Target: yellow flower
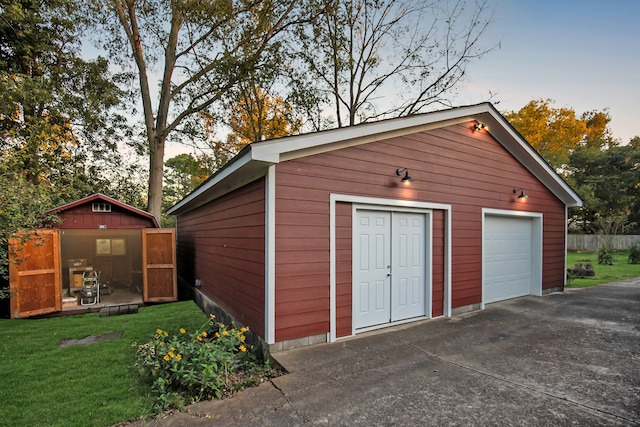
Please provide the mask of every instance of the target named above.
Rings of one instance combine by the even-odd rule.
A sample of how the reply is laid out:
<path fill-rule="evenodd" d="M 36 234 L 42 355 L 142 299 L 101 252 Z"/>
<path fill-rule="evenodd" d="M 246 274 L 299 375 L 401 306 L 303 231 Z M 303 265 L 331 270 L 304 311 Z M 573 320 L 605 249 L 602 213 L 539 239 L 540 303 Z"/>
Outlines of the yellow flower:
<path fill-rule="evenodd" d="M 220 326 L 221 328 L 225 328 L 226 327 L 225 324 L 221 323 Z"/>
<path fill-rule="evenodd" d="M 176 357 L 176 358 L 179 362 L 182 358 L 182 357 L 179 353 Z"/>
<path fill-rule="evenodd" d="M 166 338 L 168 336 L 168 332 L 164 331 L 163 333 Z"/>
<path fill-rule="evenodd" d="M 207 345 L 206 343 L 206 348 L 209 349 L 211 348 L 208 343 Z"/>
<path fill-rule="evenodd" d="M 170 351 L 171 352 L 167 353 L 167 357 L 168 356 L 171 358 L 175 357 L 175 354 L 174 353 Z"/>
<path fill-rule="evenodd" d="M 239 347 L 240 351 L 245 352 L 246 352 L 247 349 L 246 348 L 244 345 L 240 345 Z"/>
<path fill-rule="evenodd" d="M 166 355 L 162 358 L 166 361 L 169 361 L 170 359 L 168 355 Z"/>
<path fill-rule="evenodd" d="M 157 329 L 156 332 L 156 334 L 161 335 L 163 333 L 162 329 Z"/>
<path fill-rule="evenodd" d="M 227 332 L 226 330 L 222 332 L 222 335 L 227 336 L 229 335 L 228 330 Z"/>
<path fill-rule="evenodd" d="M 246 339 L 247 338 L 243 335 L 239 337 L 242 342 L 244 342 Z"/>
<path fill-rule="evenodd" d="M 208 316 L 212 319 L 215 319 L 217 317 L 213 314 L 211 314 Z"/>
<path fill-rule="evenodd" d="M 207 337 L 207 332 L 205 331 L 203 331 L 202 334 L 203 337 Z"/>
<path fill-rule="evenodd" d="M 171 346 L 170 351 L 175 351 L 175 349 L 176 348 L 172 347 Z"/>
<path fill-rule="evenodd" d="M 243 326 L 240 330 L 241 333 L 245 333 L 248 329 L 249 328 L 244 327 Z"/>
<path fill-rule="evenodd" d="M 183 328 L 180 328 L 179 332 L 181 333 L 179 334 L 185 334 L 186 332 L 187 331 Z"/>
<path fill-rule="evenodd" d="M 199 341 L 202 341 L 204 339 L 200 336 L 198 336 L 195 338 Z"/>
<path fill-rule="evenodd" d="M 216 338 L 220 338 L 220 336 L 219 332 L 216 332 L 215 334 Z"/>

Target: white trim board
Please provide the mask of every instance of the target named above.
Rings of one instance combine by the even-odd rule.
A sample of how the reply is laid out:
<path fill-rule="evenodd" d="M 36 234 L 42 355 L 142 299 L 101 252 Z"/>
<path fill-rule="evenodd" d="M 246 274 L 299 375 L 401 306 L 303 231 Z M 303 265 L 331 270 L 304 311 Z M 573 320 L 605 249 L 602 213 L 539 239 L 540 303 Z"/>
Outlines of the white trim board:
<path fill-rule="evenodd" d="M 360 208 L 396 211 L 416 211 L 429 212 L 433 210 L 445 210 L 445 275 L 444 284 L 445 288 L 444 295 L 444 316 L 451 316 L 451 205 L 435 203 L 359 196 L 344 194 L 330 194 L 330 330 L 327 342 L 336 342 L 336 332 L 337 324 L 336 314 L 336 203 L 341 202 L 353 204 L 352 209 Z"/>
<path fill-rule="evenodd" d="M 268 169 L 266 177 L 265 190 L 265 199 L 266 203 L 265 210 L 265 305 L 265 341 L 269 344 L 275 343 L 275 269 L 275 250 L 276 244 L 275 237 L 276 233 L 275 226 L 275 199 L 276 180 L 275 165 L 271 165 Z"/>
<path fill-rule="evenodd" d="M 482 212 L 482 295 L 480 308 L 485 309 L 485 263 L 486 259 L 485 236 L 486 231 L 485 222 L 487 216 L 495 217 L 500 216 L 516 218 L 529 218 L 533 220 L 532 227 L 532 247 L 531 251 L 532 257 L 532 273 L 530 291 L 530 295 L 542 296 L 542 272 L 543 250 L 543 213 L 520 211 L 483 208 Z"/>

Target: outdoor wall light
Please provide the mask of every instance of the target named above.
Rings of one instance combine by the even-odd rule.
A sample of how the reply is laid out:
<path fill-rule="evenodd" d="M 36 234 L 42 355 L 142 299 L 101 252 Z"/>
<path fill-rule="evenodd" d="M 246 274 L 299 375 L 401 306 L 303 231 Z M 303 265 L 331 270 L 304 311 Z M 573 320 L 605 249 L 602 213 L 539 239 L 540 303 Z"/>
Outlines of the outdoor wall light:
<path fill-rule="evenodd" d="M 525 194 L 524 189 L 522 189 L 514 188 L 513 191 L 514 194 L 517 194 L 519 190 L 520 192 L 520 194 L 516 197 L 519 199 L 525 199 L 529 197 Z"/>
<path fill-rule="evenodd" d="M 478 122 L 477 121 L 474 125 L 474 130 L 476 131 L 480 131 L 484 129 L 487 129 L 487 126 L 485 124 Z"/>
<path fill-rule="evenodd" d="M 413 179 L 414 178 L 410 177 L 409 172 L 407 168 L 398 168 L 396 171 L 397 176 L 401 176 L 403 172 L 404 173 L 405 173 L 404 177 L 401 180 L 402 183 L 408 183 L 413 181 Z"/>

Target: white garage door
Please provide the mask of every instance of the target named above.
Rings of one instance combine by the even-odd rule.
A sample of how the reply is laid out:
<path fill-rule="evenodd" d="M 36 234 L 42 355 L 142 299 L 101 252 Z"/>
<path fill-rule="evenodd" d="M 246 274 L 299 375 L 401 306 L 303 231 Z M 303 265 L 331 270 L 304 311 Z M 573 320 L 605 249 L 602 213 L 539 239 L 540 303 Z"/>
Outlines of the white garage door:
<path fill-rule="evenodd" d="M 488 303 L 531 294 L 532 290 L 533 220 L 529 217 L 485 216 L 483 282 L 483 302 Z"/>

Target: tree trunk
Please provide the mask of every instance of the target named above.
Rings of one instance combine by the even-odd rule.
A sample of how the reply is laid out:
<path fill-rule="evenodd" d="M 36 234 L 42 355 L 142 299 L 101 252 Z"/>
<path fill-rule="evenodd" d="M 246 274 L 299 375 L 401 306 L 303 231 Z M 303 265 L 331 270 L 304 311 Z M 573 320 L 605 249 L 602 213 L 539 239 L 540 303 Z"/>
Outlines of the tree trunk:
<path fill-rule="evenodd" d="M 163 172 L 164 160 L 165 138 L 150 134 L 149 139 L 150 152 L 149 157 L 150 162 L 149 167 L 148 204 L 148 212 L 155 216 L 160 225 L 162 222 L 161 212 L 162 206 Z"/>

